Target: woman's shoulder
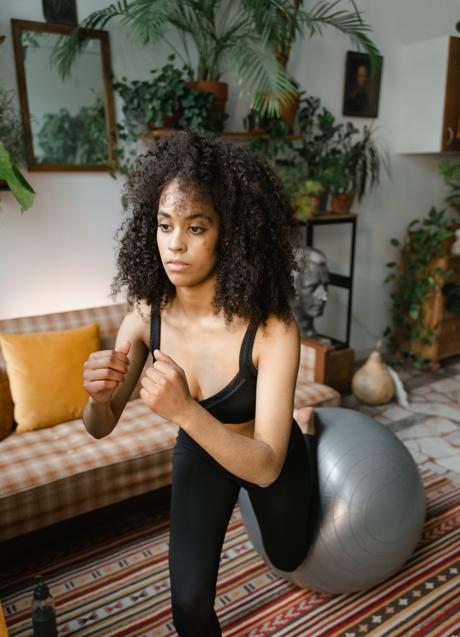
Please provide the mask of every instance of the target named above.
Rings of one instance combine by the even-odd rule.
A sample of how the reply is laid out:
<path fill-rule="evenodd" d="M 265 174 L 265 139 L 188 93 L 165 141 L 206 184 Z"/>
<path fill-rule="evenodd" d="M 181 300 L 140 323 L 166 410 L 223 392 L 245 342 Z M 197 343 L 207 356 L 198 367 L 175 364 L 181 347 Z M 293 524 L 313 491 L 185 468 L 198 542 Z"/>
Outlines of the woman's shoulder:
<path fill-rule="evenodd" d="M 294 338 L 297 334 L 300 338 L 300 332 L 298 324 L 293 314 L 290 314 L 286 319 L 275 314 L 270 314 L 265 321 L 265 326 L 261 321 L 259 324 L 259 329 L 264 338 L 269 340 L 283 338 Z"/>
<path fill-rule="evenodd" d="M 283 351 L 294 351 L 300 348 L 300 330 L 297 322 L 293 314 L 285 320 L 278 315 L 272 314 L 267 317 L 265 326 L 261 321 L 256 333 L 254 344 L 255 356 L 258 361 L 265 352 L 273 352 L 274 350 Z"/>

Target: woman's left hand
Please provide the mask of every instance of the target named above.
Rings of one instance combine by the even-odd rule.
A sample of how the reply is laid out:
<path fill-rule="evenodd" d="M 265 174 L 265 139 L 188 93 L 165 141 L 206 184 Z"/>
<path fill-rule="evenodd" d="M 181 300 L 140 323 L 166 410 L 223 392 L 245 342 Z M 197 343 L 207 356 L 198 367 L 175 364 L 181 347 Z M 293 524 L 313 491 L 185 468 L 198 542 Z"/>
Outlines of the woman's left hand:
<path fill-rule="evenodd" d="M 194 400 L 191 395 L 184 370 L 170 357 L 155 348 L 154 353 L 156 360 L 152 366 L 148 368 L 141 380 L 142 388 L 140 392 L 140 396 L 146 405 L 158 415 L 174 423 L 179 421 L 182 415 Z"/>

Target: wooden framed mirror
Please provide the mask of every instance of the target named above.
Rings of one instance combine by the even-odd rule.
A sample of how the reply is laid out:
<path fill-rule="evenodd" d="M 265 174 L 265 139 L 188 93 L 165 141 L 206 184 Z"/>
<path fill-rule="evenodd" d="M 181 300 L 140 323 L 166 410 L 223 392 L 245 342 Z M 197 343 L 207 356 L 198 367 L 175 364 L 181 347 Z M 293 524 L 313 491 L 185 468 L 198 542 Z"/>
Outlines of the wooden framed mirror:
<path fill-rule="evenodd" d="M 89 38 L 88 44 L 75 63 L 70 76 L 63 81 L 54 65 L 50 62 L 50 55 L 59 37 L 72 33 L 72 26 L 11 19 L 20 105 L 23 122 L 29 170 L 42 171 L 112 171 L 115 165 L 115 119 L 113 95 L 111 81 L 111 62 L 108 32 L 96 30 L 84 32 Z"/>

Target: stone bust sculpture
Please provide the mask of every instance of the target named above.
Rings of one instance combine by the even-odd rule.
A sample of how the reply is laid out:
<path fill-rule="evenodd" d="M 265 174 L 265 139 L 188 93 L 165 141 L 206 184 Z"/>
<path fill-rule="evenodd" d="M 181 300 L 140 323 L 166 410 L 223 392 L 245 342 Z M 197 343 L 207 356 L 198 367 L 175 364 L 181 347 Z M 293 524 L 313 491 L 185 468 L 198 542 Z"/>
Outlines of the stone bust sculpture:
<path fill-rule="evenodd" d="M 294 278 L 296 290 L 296 299 L 293 306 L 293 311 L 299 324 L 302 336 L 324 342 L 330 342 L 329 339 L 320 338 L 314 327 L 314 319 L 323 314 L 328 297 L 329 276 L 326 256 L 322 251 L 307 246 L 298 254 L 296 259 L 301 269 L 294 273 Z"/>

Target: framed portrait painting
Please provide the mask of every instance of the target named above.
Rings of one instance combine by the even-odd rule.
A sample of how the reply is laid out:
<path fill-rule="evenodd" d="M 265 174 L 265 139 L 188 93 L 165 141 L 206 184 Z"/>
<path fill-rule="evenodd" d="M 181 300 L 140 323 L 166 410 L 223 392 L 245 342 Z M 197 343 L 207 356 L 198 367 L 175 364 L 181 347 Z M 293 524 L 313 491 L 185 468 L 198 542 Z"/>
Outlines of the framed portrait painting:
<path fill-rule="evenodd" d="M 382 69 L 383 65 L 383 57 L 380 56 L 380 65 L 376 65 L 372 68 L 369 54 L 352 51 L 348 51 L 346 55 L 344 91 L 342 115 L 361 117 L 378 117 L 378 112 Z"/>

